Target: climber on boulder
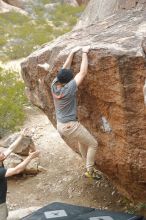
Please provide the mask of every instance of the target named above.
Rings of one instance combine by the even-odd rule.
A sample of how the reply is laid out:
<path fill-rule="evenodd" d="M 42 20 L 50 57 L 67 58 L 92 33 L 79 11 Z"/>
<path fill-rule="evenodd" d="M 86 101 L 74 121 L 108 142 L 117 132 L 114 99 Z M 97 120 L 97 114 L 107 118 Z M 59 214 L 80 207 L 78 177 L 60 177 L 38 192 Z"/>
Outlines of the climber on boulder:
<path fill-rule="evenodd" d="M 84 79 L 87 74 L 88 68 L 88 53 L 90 48 L 91 47 L 87 46 L 82 48 L 82 59 L 80 67 L 80 71 L 74 77 L 71 69 L 71 65 L 74 54 L 76 52 L 81 48 L 78 47 L 74 48 L 70 53 L 67 58 L 62 68 L 58 73 L 56 78 L 52 81 L 51 89 L 54 101 L 57 123 L 57 129 L 61 136 L 63 136 L 71 142 L 74 142 L 74 140 L 78 140 L 79 150 L 83 158 L 86 162 L 86 169 L 85 176 L 91 178 L 98 180 L 101 178 L 94 166 L 95 162 L 95 157 L 97 149 L 98 144 L 96 140 L 84 126 L 79 123 L 77 116 L 77 106 L 76 99 L 77 89 L 82 83 Z"/>

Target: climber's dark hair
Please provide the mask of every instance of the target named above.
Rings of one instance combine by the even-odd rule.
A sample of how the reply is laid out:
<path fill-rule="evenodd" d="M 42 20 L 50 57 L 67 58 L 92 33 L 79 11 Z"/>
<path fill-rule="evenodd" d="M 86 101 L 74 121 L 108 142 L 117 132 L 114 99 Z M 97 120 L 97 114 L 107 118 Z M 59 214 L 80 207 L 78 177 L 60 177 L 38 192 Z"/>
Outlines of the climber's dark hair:
<path fill-rule="evenodd" d="M 58 81 L 61 83 L 67 83 L 73 79 L 73 71 L 70 69 L 62 69 L 58 72 L 57 77 Z"/>

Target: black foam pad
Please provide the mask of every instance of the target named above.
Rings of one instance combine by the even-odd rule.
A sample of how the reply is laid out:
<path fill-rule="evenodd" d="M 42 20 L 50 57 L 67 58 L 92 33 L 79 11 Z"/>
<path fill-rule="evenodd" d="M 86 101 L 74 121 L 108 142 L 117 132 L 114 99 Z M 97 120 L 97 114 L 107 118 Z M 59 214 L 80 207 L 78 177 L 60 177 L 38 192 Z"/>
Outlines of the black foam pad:
<path fill-rule="evenodd" d="M 63 203 L 54 202 L 54 203 L 49 204 L 27 216 L 21 219 L 24 220 L 146 220 L 143 216 L 138 216 L 130 214 L 118 212 L 104 210 L 100 210 L 92 208 L 85 207 L 73 205 L 71 205 Z"/>
<path fill-rule="evenodd" d="M 92 211 L 96 209 L 79 206 L 71 205 L 68 204 L 55 202 L 40 209 L 27 216 L 21 219 L 26 220 L 47 220 L 45 219 L 53 220 L 71 220 L 75 219 L 78 215 L 92 212 Z M 51 217 L 52 215 L 52 219 Z"/>

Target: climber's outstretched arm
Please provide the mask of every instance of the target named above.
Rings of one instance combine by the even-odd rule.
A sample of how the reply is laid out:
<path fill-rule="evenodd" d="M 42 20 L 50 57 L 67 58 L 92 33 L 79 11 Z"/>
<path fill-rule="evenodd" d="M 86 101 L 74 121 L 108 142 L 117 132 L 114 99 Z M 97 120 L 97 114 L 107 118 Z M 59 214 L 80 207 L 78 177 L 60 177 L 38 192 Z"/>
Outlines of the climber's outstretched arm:
<path fill-rule="evenodd" d="M 76 75 L 74 79 L 75 79 L 77 86 L 79 86 L 82 82 L 86 75 L 88 71 L 88 55 L 87 55 L 89 51 L 90 47 L 88 46 L 84 47 L 82 49 L 82 60 L 80 68 L 80 72 Z"/>
<path fill-rule="evenodd" d="M 76 52 L 81 48 L 79 47 L 75 47 L 70 53 L 67 58 L 62 68 L 65 69 L 70 69 L 72 62 L 75 51 Z"/>
<path fill-rule="evenodd" d="M 9 177 L 20 173 L 23 171 L 33 158 L 34 158 L 38 157 L 40 152 L 39 151 L 35 151 L 31 153 L 30 153 L 28 157 L 24 159 L 24 161 L 19 164 L 14 168 L 8 168 L 6 172 L 5 177 Z"/>
<path fill-rule="evenodd" d="M 19 144 L 24 136 L 25 134 L 27 129 L 23 129 L 20 133 L 20 135 L 9 147 L 9 148 L 4 151 L 5 159 L 12 153 Z"/>

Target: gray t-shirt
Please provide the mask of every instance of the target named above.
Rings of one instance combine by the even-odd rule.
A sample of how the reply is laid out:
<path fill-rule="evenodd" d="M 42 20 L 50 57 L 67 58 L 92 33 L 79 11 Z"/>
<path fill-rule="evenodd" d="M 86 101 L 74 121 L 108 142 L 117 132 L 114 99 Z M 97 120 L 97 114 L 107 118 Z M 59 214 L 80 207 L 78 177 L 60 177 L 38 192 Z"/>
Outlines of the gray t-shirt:
<path fill-rule="evenodd" d="M 77 88 L 76 81 L 73 79 L 68 83 L 64 85 L 64 87 L 59 88 L 57 85 L 58 79 L 57 81 L 57 76 L 53 81 L 51 87 L 51 89 L 54 101 L 55 108 L 57 121 L 63 123 L 65 123 L 71 121 L 76 121 L 77 119 L 77 109 L 76 98 L 76 94 Z"/>

